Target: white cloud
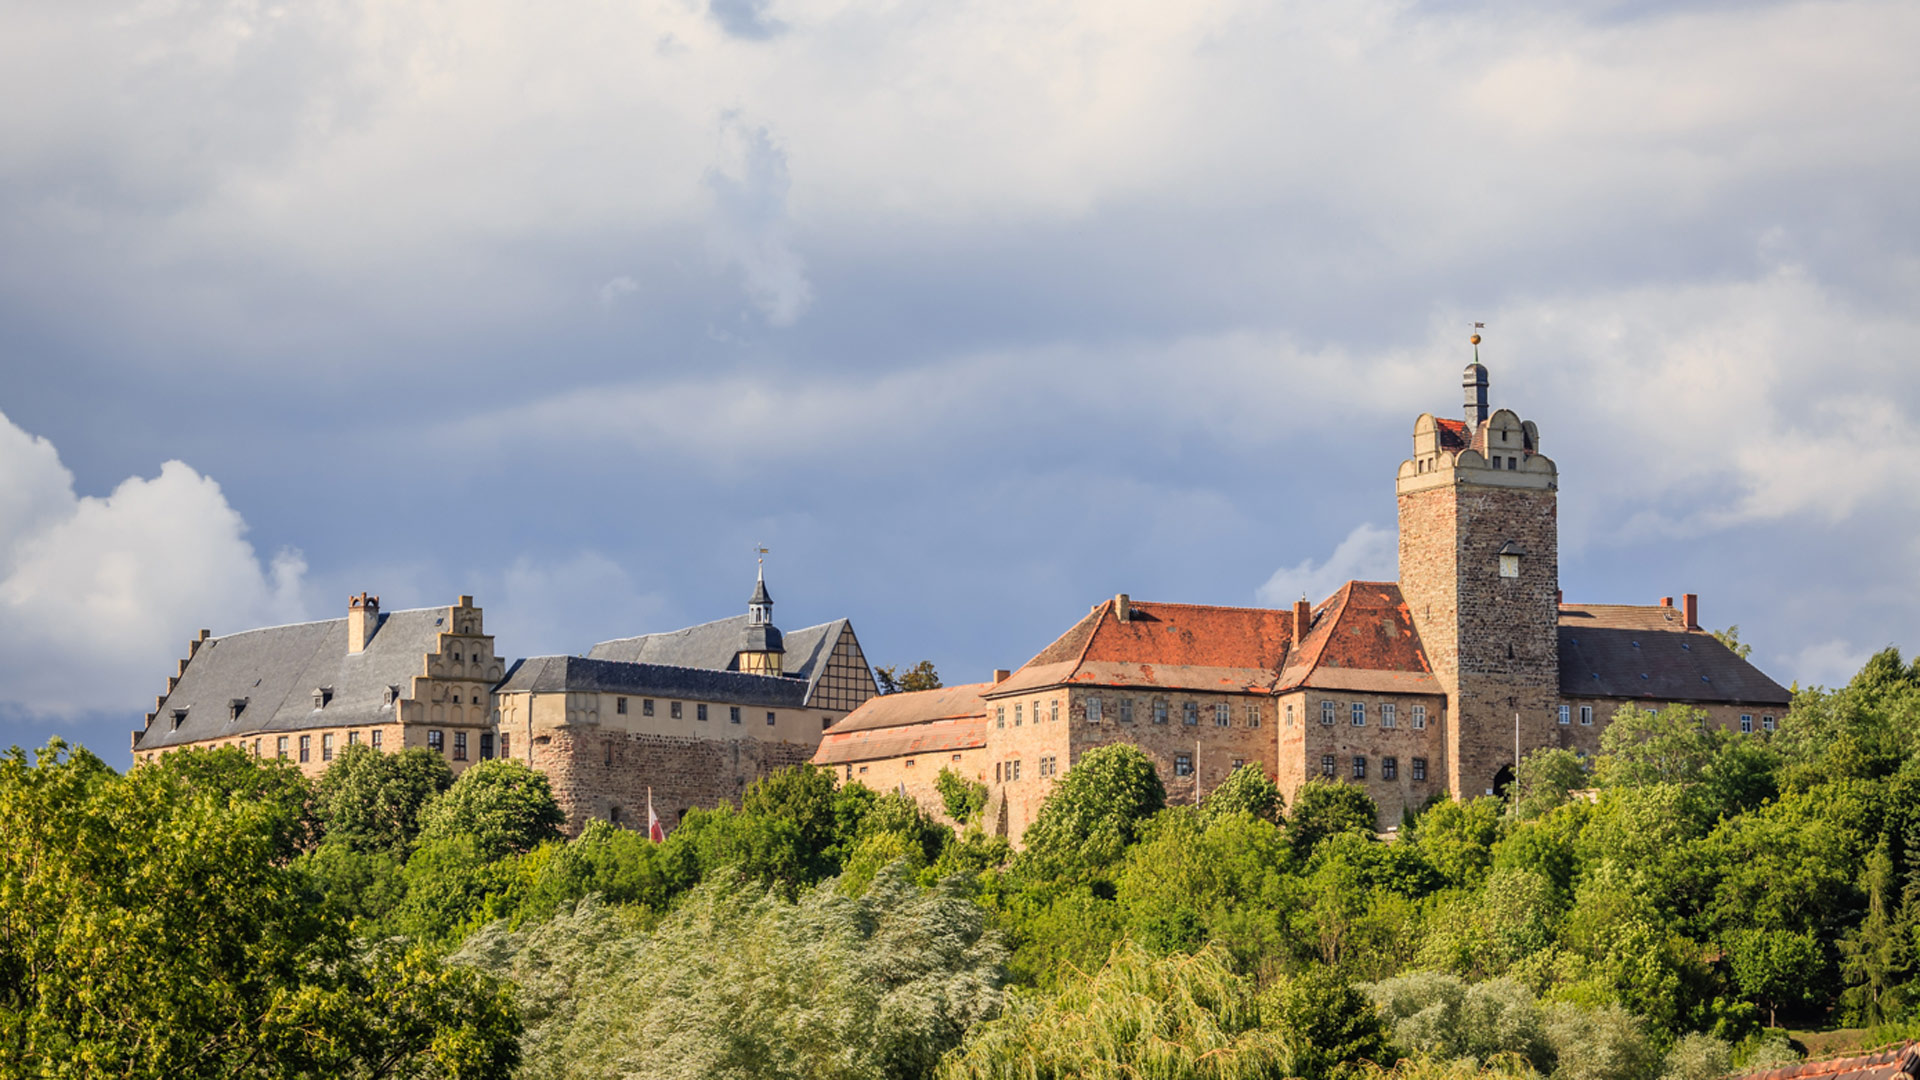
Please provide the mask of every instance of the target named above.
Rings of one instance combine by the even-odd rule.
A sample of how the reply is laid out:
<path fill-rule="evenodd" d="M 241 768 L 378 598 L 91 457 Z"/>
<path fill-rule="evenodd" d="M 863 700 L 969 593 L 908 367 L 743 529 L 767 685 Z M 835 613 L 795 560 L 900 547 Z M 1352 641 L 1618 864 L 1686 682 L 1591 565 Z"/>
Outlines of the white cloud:
<path fill-rule="evenodd" d="M 0 414 L 0 699 L 29 711 L 67 716 L 87 710 L 121 710 L 137 722 L 198 626 L 221 632 L 302 619 L 301 587 L 306 565 L 297 551 L 283 551 L 264 567 L 244 538 L 246 526 L 213 481 L 179 461 L 167 461 L 154 478 L 128 477 L 106 497 L 78 497 L 51 443 L 27 434 Z"/>
<path fill-rule="evenodd" d="M 610 308 L 626 297 L 641 291 L 641 286 L 632 277 L 620 275 L 606 281 L 595 291 L 601 306 Z"/>
<path fill-rule="evenodd" d="M 1255 593 L 1260 601 L 1273 606 L 1285 606 L 1303 597 L 1317 605 L 1348 580 L 1397 580 L 1397 533 L 1364 523 L 1352 530 L 1323 562 L 1304 560 L 1294 566 L 1279 568 Z"/>
<path fill-rule="evenodd" d="M 1803 688 L 1813 686 L 1837 687 L 1847 684 L 1871 656 L 1870 650 L 1860 649 L 1843 639 L 1836 638 L 1808 645 L 1794 654 L 1779 656 L 1776 677 L 1779 681 L 1796 683 Z"/>
<path fill-rule="evenodd" d="M 714 203 L 709 235 L 717 256 L 740 271 L 745 292 L 772 326 L 791 326 L 813 301 L 804 261 L 790 246 L 787 204 L 790 186 L 786 151 L 775 145 L 767 127 L 749 125 L 738 115 L 730 112 L 721 118 L 721 157 L 704 179 Z"/>
<path fill-rule="evenodd" d="M 599 552 L 587 550 L 562 559 L 546 560 L 522 556 L 498 576 L 495 597 L 488 605 L 487 623 L 504 655 L 584 654 L 597 641 L 673 628 L 664 620 L 671 610 L 658 594 L 642 591 L 625 568 Z"/>

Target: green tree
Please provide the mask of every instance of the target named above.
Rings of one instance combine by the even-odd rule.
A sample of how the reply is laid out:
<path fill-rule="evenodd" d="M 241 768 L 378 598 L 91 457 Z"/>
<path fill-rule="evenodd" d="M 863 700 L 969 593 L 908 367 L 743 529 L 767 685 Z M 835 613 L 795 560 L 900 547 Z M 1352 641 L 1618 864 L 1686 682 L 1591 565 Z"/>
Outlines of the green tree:
<path fill-rule="evenodd" d="M 1692 706 L 1674 705 L 1656 713 L 1624 704 L 1614 715 L 1601 736 L 1601 754 L 1596 767 L 1601 784 L 1618 787 L 1633 787 L 1661 783 L 1688 783 L 1698 780 L 1718 753 L 1721 733 L 1708 726 L 1705 712 Z"/>
<path fill-rule="evenodd" d="M 1383 1023 L 1367 996 L 1327 968 L 1310 968 L 1269 988 L 1262 996 L 1262 1023 L 1282 1033 L 1292 1053 L 1286 1075 L 1311 1080 L 1364 1075 L 1363 1064 L 1392 1065 L 1393 1059 Z"/>
<path fill-rule="evenodd" d="M 1486 1064 L 1503 1055 L 1518 1055 L 1543 1076 L 1552 1071 L 1555 1061 L 1546 1033 L 1546 1013 L 1530 990 L 1511 980 L 1497 979 L 1469 985 L 1457 976 L 1435 972 L 1414 972 L 1363 987 L 1387 1025 L 1395 1042 L 1405 1050 L 1444 1059 L 1466 1058 Z"/>
<path fill-rule="evenodd" d="M 1263 958 L 1287 955 L 1292 945 L 1284 913 L 1298 903 L 1298 882 L 1283 872 L 1288 850 L 1283 832 L 1268 820 L 1244 814 L 1209 816 L 1190 807 L 1171 807 L 1156 816 L 1128 852 L 1116 875 L 1116 896 L 1134 939 L 1158 952 L 1193 951 L 1210 942 L 1223 947 L 1240 970 L 1253 970 Z"/>
<path fill-rule="evenodd" d="M 1346 832 L 1358 832 L 1371 836 L 1377 827 L 1378 807 L 1364 790 L 1354 785 L 1316 778 L 1302 785 L 1295 794 L 1295 804 L 1288 815 L 1287 831 L 1295 859 L 1303 863 L 1323 839 Z"/>
<path fill-rule="evenodd" d="M 1277 786 L 1257 763 L 1248 763 L 1235 770 L 1217 787 L 1206 795 L 1202 808 L 1203 814 L 1211 820 L 1227 815 L 1246 814 L 1265 821 L 1278 823 L 1283 818 L 1285 804 Z"/>
<path fill-rule="evenodd" d="M 421 812 L 420 842 L 424 844 L 462 837 L 470 839 L 479 858 L 490 860 L 512 853 L 528 851 L 543 842 L 560 839 L 559 827 L 567 820 L 553 796 L 545 775 L 516 760 L 481 761 L 467 769 L 446 791 L 429 802 Z"/>
<path fill-rule="evenodd" d="M 1489 796 L 1464 801 L 1448 799 L 1435 803 L 1418 816 L 1411 837 L 1429 864 L 1454 886 L 1472 888 L 1484 881 L 1493 861 L 1493 850 L 1503 834 L 1503 808 L 1501 800 Z"/>
<path fill-rule="evenodd" d="M 983 783 L 969 780 L 953 769 L 942 767 L 936 781 L 936 787 L 942 798 L 943 807 L 950 818 L 963 825 L 974 819 L 984 807 L 988 796 L 987 786 Z"/>
<path fill-rule="evenodd" d="M 1751 645 L 1740 641 L 1740 628 L 1736 623 L 1723 630 L 1717 630 L 1711 631 L 1713 637 L 1740 658 L 1745 659 L 1750 656 L 1752 649 Z"/>
<path fill-rule="evenodd" d="M 1777 1027 L 1778 1008 L 1796 1004 L 1806 999 L 1810 975 L 1819 967 L 1819 944 L 1811 933 L 1756 929 L 1735 932 L 1727 939 L 1728 957 L 1735 979 L 1744 994 L 1768 1010 L 1768 1026 Z"/>
<path fill-rule="evenodd" d="M 1057 879 L 1098 872 L 1116 863 L 1132 843 L 1142 822 L 1165 806 L 1165 789 L 1151 760 L 1139 748 L 1128 743 L 1113 743 L 1088 751 L 1058 781 L 1023 836 L 1026 849 L 1014 864 L 1022 873 Z"/>
<path fill-rule="evenodd" d="M 943 683 L 932 661 L 922 660 L 901 674 L 894 665 L 876 667 L 873 672 L 882 695 L 902 692 L 914 692 L 941 688 Z"/>
<path fill-rule="evenodd" d="M 1591 779 L 1584 760 L 1571 750 L 1547 748 L 1525 755 L 1516 771 L 1515 816 L 1521 820 L 1534 820 L 1568 802 L 1572 792 L 1589 786 Z"/>
<path fill-rule="evenodd" d="M 1888 844 L 1884 839 L 1868 859 L 1859 884 L 1869 903 L 1865 919 L 1840 937 L 1841 971 L 1848 985 L 1841 1002 L 1848 1023 L 1869 1027 L 1887 1023 L 1904 1013 L 1905 984 L 1912 971 L 1913 926 L 1911 920 L 1911 904 L 1904 902 L 1895 876 Z"/>
<path fill-rule="evenodd" d="M 411 747 L 389 755 L 361 743 L 345 747 L 320 777 L 316 786 L 316 814 L 326 831 L 326 841 L 360 853 L 387 852 L 402 858 L 419 833 L 422 813 L 429 802 L 453 785 L 453 775 L 442 755 L 425 747 Z"/>

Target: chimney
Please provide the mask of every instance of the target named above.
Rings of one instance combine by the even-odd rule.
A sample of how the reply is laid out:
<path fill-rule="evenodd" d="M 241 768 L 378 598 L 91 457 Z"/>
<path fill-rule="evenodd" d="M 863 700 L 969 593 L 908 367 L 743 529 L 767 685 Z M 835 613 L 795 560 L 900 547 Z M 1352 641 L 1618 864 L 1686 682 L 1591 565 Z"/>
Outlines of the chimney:
<path fill-rule="evenodd" d="M 349 654 L 357 654 L 363 652 L 368 642 L 379 627 L 379 598 L 364 592 L 356 597 L 350 597 L 347 621 L 348 627 L 347 649 Z"/>
<path fill-rule="evenodd" d="M 993 684 L 997 685 L 1007 680 L 1011 674 L 1010 670 L 1006 669 L 994 669 L 992 673 L 992 680 Z"/>
<path fill-rule="evenodd" d="M 1121 593 L 1114 598 L 1116 618 L 1121 622 L 1129 622 L 1131 617 L 1131 608 L 1129 594 Z"/>
<path fill-rule="evenodd" d="M 1671 609 L 1673 605 L 1673 600 L 1670 596 L 1660 598 L 1660 607 Z"/>
<path fill-rule="evenodd" d="M 1469 434 L 1486 421 L 1489 415 L 1488 394 L 1488 377 L 1486 368 L 1477 362 L 1467 366 L 1463 374 L 1463 383 L 1465 418 Z"/>
<path fill-rule="evenodd" d="M 1698 594 L 1687 593 L 1682 598 L 1685 627 L 1690 630 L 1701 629 L 1698 616 Z"/>
<path fill-rule="evenodd" d="M 1564 607 L 1564 590 L 1556 589 L 1556 607 Z"/>
<path fill-rule="evenodd" d="M 1293 635 L 1296 641 L 1306 634 L 1312 623 L 1312 611 L 1310 603 L 1305 597 L 1294 602 L 1293 611 Z"/>

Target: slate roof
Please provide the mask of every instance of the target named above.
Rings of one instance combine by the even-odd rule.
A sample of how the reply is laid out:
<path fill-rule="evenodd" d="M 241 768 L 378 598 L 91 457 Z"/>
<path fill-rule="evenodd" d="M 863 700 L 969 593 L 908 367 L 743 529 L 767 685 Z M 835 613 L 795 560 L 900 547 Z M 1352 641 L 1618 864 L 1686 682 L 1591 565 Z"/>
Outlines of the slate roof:
<path fill-rule="evenodd" d="M 1221 692 L 1266 692 L 1274 688 L 1293 633 L 1291 611 L 1131 601 L 1128 621 L 1119 620 L 1112 600 L 1102 603 L 1005 681 L 988 689 L 985 697 L 1000 697 L 1057 685 L 1127 686 Z"/>
<path fill-rule="evenodd" d="M 587 655 L 592 659 L 725 671 L 733 670 L 748 630 L 748 616 L 743 614 L 674 631 L 610 640 L 594 645 Z M 805 681 L 810 690 L 826 670 L 828 658 L 843 633 L 851 630 L 849 620 L 842 619 L 780 634 L 784 648 L 782 667 L 786 675 Z"/>
<path fill-rule="evenodd" d="M 831 765 L 874 760 L 924 753 L 947 752 L 984 747 L 987 738 L 986 705 L 980 695 L 993 684 L 980 683 L 923 691 L 898 693 L 871 698 L 826 731 L 813 760 L 816 765 Z"/>
<path fill-rule="evenodd" d="M 1920 1054 L 1913 1041 L 1865 1055 L 1805 1063 L 1739 1075 L 1735 1080 L 1886 1080 L 1911 1080 L 1920 1075 Z"/>
<path fill-rule="evenodd" d="M 602 692 L 719 703 L 792 708 L 804 707 L 808 694 L 809 684 L 803 679 L 649 663 L 636 663 L 571 656 L 545 656 L 519 661 L 496 689 L 496 693 L 535 692 Z"/>
<path fill-rule="evenodd" d="M 438 649 L 438 635 L 447 630 L 448 607 L 383 612 L 376 632 L 359 655 L 347 653 L 347 620 L 343 618 L 252 630 L 206 640 L 192 657 L 181 677 L 159 708 L 150 728 L 135 738 L 134 750 L 147 751 L 207 740 L 325 727 L 393 722 L 395 709 L 385 701 L 390 686 L 404 696 L 411 691 L 411 678 L 426 675 L 426 655 Z M 312 707 L 313 690 L 331 686 L 332 698 L 322 710 Z M 245 699 L 239 718 L 229 719 L 231 701 Z M 185 708 L 187 715 L 178 728 L 173 728 L 172 713 Z"/>
<path fill-rule="evenodd" d="M 1441 693 L 1408 609 L 1397 583 L 1349 581 L 1320 606 L 1311 625 L 1291 650 L 1277 686 L 1283 690 L 1305 687 L 1365 692 Z"/>
<path fill-rule="evenodd" d="M 1564 605 L 1560 608 L 1558 634 L 1561 696 L 1637 699 L 1658 702 L 1713 704 L 1746 704 L 1787 708 L 1792 694 L 1699 627 L 1689 628 L 1679 610 L 1668 606 Z"/>

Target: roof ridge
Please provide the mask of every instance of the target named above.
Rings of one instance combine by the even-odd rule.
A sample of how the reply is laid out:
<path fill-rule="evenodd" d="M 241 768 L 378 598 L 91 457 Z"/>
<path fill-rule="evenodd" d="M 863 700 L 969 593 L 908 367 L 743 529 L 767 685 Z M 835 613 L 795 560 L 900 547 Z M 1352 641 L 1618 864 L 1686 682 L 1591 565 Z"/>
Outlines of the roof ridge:
<path fill-rule="evenodd" d="M 637 661 L 631 661 L 567 654 L 552 654 L 547 656 L 528 658 L 526 659 L 548 661 L 557 659 L 569 662 L 578 661 L 680 672 L 692 672 L 724 676 L 735 676 L 758 679 L 764 679 L 784 683 L 797 683 L 801 680 L 782 675 L 768 675 L 757 672 L 747 672 L 728 669 L 716 669 Z"/>
<path fill-rule="evenodd" d="M 1282 607 L 1268 607 L 1237 605 L 1204 604 L 1170 601 L 1130 600 L 1130 607 L 1154 606 L 1225 611 L 1238 611 L 1268 614 L 1285 614 L 1289 609 Z M 1103 606 L 1111 605 L 1112 601 L 1103 602 Z"/>
<path fill-rule="evenodd" d="M 244 629 L 221 635 L 210 635 L 209 640 L 217 641 L 270 631 L 346 622 L 347 616 L 337 616 L 332 618 L 298 621 Z M 382 618 L 444 609 L 454 605 L 439 605 L 417 608 L 397 609 L 380 612 Z"/>

